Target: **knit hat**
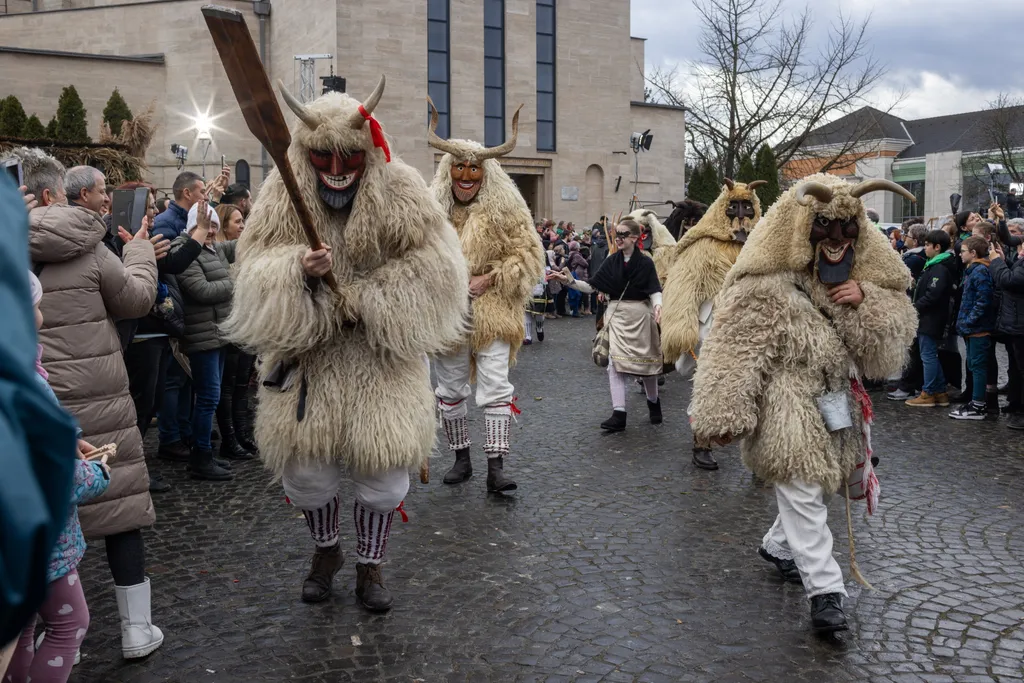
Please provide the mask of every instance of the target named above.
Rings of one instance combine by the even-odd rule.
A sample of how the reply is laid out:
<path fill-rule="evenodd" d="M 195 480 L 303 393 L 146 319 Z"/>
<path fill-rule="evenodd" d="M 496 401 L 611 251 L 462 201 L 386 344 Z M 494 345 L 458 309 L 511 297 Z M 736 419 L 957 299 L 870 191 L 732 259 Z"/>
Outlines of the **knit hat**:
<path fill-rule="evenodd" d="M 29 280 L 33 306 L 38 305 L 40 302 L 43 294 L 43 290 L 40 282 L 37 277 L 32 271 L 28 271 L 28 276 Z"/>
<path fill-rule="evenodd" d="M 198 213 L 198 202 L 190 208 L 188 215 L 186 232 L 190 232 L 197 227 Z M 213 208 L 208 206 L 208 213 L 211 219 L 211 227 L 216 225 L 218 230 L 220 226 L 220 220 Z"/>
<path fill-rule="evenodd" d="M 579 251 L 580 247 L 580 244 L 576 241 L 570 241 L 568 245 L 569 249 L 570 252 Z"/>

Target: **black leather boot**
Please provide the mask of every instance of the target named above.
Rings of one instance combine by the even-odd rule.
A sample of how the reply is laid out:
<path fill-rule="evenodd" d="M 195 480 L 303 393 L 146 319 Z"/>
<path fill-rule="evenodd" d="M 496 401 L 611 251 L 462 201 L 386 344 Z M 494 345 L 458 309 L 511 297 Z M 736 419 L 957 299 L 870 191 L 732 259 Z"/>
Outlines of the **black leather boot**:
<path fill-rule="evenodd" d="M 178 462 L 188 462 L 190 458 L 190 448 L 182 439 L 165 444 L 160 444 L 158 451 L 158 457 L 169 461 Z"/>
<path fill-rule="evenodd" d="M 620 432 L 625 430 L 626 426 L 627 415 L 626 411 L 614 410 L 611 417 L 600 425 L 602 429 L 612 432 Z"/>
<path fill-rule="evenodd" d="M 803 583 L 795 562 L 791 559 L 788 560 L 779 558 L 772 555 L 762 546 L 758 548 L 759 555 L 765 560 L 775 565 L 784 581 L 795 583 Z"/>
<path fill-rule="evenodd" d="M 188 469 L 190 476 L 194 479 L 213 481 L 226 481 L 233 479 L 233 474 L 228 470 L 223 468 L 214 462 L 212 450 L 206 449 L 193 448 L 190 457 Z"/>
<path fill-rule="evenodd" d="M 314 603 L 323 601 L 330 597 L 332 590 L 333 578 L 343 565 L 344 561 L 339 541 L 335 546 L 326 548 L 318 547 L 313 556 L 310 572 L 303 582 L 301 596 L 302 602 Z"/>
<path fill-rule="evenodd" d="M 472 467 L 469 448 L 464 448 L 456 451 L 456 459 L 451 469 L 444 475 L 443 480 L 444 484 L 455 484 L 463 482 L 472 475 Z"/>
<path fill-rule="evenodd" d="M 247 460 L 252 459 L 254 455 L 238 443 L 230 409 L 230 393 L 226 402 L 223 394 L 216 410 L 216 415 L 221 434 L 221 440 L 219 450 L 219 457 L 230 460 Z"/>
<path fill-rule="evenodd" d="M 999 395 L 997 391 L 986 391 L 986 412 L 990 415 L 994 415 L 998 416 L 1000 414 Z"/>
<path fill-rule="evenodd" d="M 172 489 L 171 485 L 166 482 L 158 475 L 150 474 L 150 478 L 149 491 L 152 493 L 164 493 L 169 491 Z"/>
<path fill-rule="evenodd" d="M 372 612 L 385 612 L 391 609 L 393 602 L 393 597 L 388 589 L 384 586 L 381 565 L 357 563 L 357 578 L 356 595 L 363 607 Z"/>
<path fill-rule="evenodd" d="M 663 421 L 660 398 L 656 401 L 652 403 L 649 399 L 647 402 L 651 424 L 661 424 Z"/>
<path fill-rule="evenodd" d="M 258 453 L 258 448 L 254 440 L 253 433 L 252 415 L 248 408 L 248 387 L 242 392 L 236 385 L 232 415 L 236 440 L 245 449 L 253 453 Z"/>
<path fill-rule="evenodd" d="M 813 631 L 820 633 L 830 633 L 848 629 L 847 619 L 842 607 L 842 593 L 830 593 L 811 597 L 811 617 Z"/>
<path fill-rule="evenodd" d="M 709 470 L 718 470 L 719 466 L 710 449 L 694 448 L 692 458 L 693 464 L 700 469 Z"/>
<path fill-rule="evenodd" d="M 503 470 L 503 457 L 488 457 L 487 492 L 502 492 L 516 490 L 517 486 L 516 482 L 506 475 Z"/>
<path fill-rule="evenodd" d="M 536 334 L 538 342 L 544 342 L 543 316 L 536 323 Z"/>

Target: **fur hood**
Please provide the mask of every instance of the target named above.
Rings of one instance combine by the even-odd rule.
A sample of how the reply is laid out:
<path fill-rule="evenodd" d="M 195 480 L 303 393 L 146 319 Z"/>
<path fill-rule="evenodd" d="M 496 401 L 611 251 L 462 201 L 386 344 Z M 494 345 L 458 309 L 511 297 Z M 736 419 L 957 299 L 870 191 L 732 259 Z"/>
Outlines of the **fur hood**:
<path fill-rule="evenodd" d="M 680 239 L 677 251 L 680 252 L 701 239 L 710 238 L 725 242 L 732 242 L 734 229 L 733 220 L 725 214 L 730 202 L 746 200 L 752 203 L 754 211 L 754 216 L 751 222 L 751 226 L 756 227 L 762 216 L 762 211 L 759 199 L 756 192 L 748 188 L 747 184 L 735 182 L 731 190 L 728 185 L 723 185 L 720 194 L 707 210 L 701 220 Z"/>
<path fill-rule="evenodd" d="M 809 206 L 800 205 L 796 196 L 800 183 L 796 184 L 777 201 L 757 225 L 727 278 L 726 286 L 746 276 L 791 272 L 806 272 L 814 257 L 810 236 L 811 225 L 815 215 L 819 214 L 833 218 L 857 217 L 860 228 L 859 235 L 854 246 L 856 257 L 851 278 L 859 282 L 869 282 L 887 289 L 906 291 L 911 285 L 910 274 L 897 252 L 893 250 L 888 240 L 867 218 L 861 200 L 850 195 L 851 184 L 840 178 L 829 174 L 817 174 L 804 178 L 801 182 L 816 181 L 832 189 L 834 196 L 831 203 L 825 204 L 815 198 Z"/>

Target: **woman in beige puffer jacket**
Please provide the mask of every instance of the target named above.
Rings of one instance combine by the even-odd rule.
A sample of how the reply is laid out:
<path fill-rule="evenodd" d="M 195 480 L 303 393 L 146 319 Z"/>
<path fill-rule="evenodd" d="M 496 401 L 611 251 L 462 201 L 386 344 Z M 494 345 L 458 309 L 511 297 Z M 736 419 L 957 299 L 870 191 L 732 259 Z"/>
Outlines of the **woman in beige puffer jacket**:
<path fill-rule="evenodd" d="M 129 626 L 141 628 L 162 641 L 162 635 L 149 622 L 149 590 L 141 529 L 155 523 L 155 513 L 149 491 L 149 477 L 115 321 L 146 316 L 156 298 L 157 270 L 153 246 L 146 238 L 134 239 L 123 248 L 123 262 L 102 243 L 107 228 L 97 213 L 83 207 L 54 204 L 30 211 L 30 256 L 44 291 L 40 307 L 44 317 L 40 340 L 50 384 L 63 406 L 76 417 L 82 431 L 81 438 L 97 446 L 117 443 L 117 457 L 111 461 L 110 484 L 105 494 L 79 507 L 81 523 L 87 537 L 104 537 L 124 632 Z M 127 623 L 132 606 L 131 622 L 144 616 L 146 624 Z"/>

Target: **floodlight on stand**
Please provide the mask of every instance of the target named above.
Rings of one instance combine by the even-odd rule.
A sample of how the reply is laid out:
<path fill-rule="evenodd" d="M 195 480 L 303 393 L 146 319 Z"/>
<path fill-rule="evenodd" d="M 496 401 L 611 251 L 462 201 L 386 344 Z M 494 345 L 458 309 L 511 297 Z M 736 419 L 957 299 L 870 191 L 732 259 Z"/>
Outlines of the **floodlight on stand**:
<path fill-rule="evenodd" d="M 202 175 L 205 180 L 206 174 L 206 160 L 209 152 L 212 146 L 212 138 L 209 129 L 200 129 L 198 132 L 197 137 L 199 148 L 202 154 Z"/>
<path fill-rule="evenodd" d="M 649 151 L 653 140 L 653 136 L 649 129 L 641 133 L 633 132 L 630 137 L 630 144 L 635 154 L 641 151 Z"/>
<path fill-rule="evenodd" d="M 177 168 L 180 170 L 184 165 L 187 160 L 188 153 L 188 149 L 186 146 L 175 143 L 170 144 L 170 150 L 175 157 L 177 164 Z"/>
<path fill-rule="evenodd" d="M 1000 173 L 1005 173 L 1005 168 L 1002 164 L 996 163 L 987 163 L 986 166 L 987 173 L 990 175 L 994 175 Z"/>

